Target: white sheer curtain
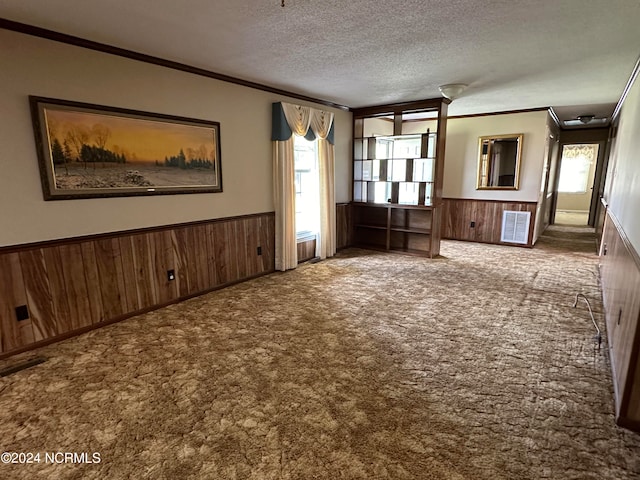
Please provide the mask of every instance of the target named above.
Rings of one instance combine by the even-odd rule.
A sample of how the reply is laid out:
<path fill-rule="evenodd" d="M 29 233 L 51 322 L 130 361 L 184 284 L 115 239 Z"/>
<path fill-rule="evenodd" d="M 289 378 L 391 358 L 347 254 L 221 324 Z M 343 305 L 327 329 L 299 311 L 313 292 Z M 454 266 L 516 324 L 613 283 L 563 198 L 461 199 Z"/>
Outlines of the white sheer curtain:
<path fill-rule="evenodd" d="M 276 240 L 275 245 L 275 268 L 282 271 L 297 267 L 297 252 L 295 218 L 295 184 L 293 135 L 287 141 L 273 141 L 274 179 L 275 227 Z"/>
<path fill-rule="evenodd" d="M 311 119 L 311 108 L 302 106 L 285 103 L 282 103 L 282 108 L 288 124 L 293 134 L 300 136 L 305 136 L 309 128 Z"/>
<path fill-rule="evenodd" d="M 333 122 L 334 114 L 325 111 L 313 110 L 311 118 L 311 127 L 318 139 L 319 185 L 320 228 L 319 237 L 316 242 L 316 255 L 322 259 L 333 256 L 336 251 L 335 188 L 334 183 L 335 161 L 335 147 L 327 139 Z"/>
<path fill-rule="evenodd" d="M 597 155 L 599 147 L 599 144 L 573 144 L 571 145 L 564 145 L 562 151 L 562 157 L 567 158 L 586 157 L 590 159 L 597 159 Z"/>
<path fill-rule="evenodd" d="M 491 166 L 490 173 L 491 171 L 491 181 L 490 185 L 495 186 L 500 185 L 499 180 L 501 169 L 502 145 L 497 142 L 493 142 L 491 150 L 492 151 Z"/>
<path fill-rule="evenodd" d="M 572 193 L 583 194 L 588 192 L 590 177 L 592 173 L 592 168 L 597 161 L 599 144 L 574 144 L 572 145 L 564 145 L 562 151 L 561 163 L 558 184 L 558 191 L 562 193 Z"/>
<path fill-rule="evenodd" d="M 333 113 L 283 102 L 279 104 L 274 104 L 273 115 L 273 127 L 274 197 L 276 221 L 275 268 L 282 271 L 297 267 L 297 255 L 295 213 L 295 169 L 293 135 L 306 136 L 310 127 L 318 139 L 318 155 L 320 183 L 319 190 L 320 230 L 316 245 L 316 255 L 322 258 L 334 256 L 336 248 L 335 203 L 334 174 L 335 148 L 328 138 L 333 122 Z M 280 118 L 280 107 L 284 119 Z M 286 121 L 287 126 L 282 125 L 282 120 Z"/>
<path fill-rule="evenodd" d="M 310 120 L 310 108 L 289 104 L 282 103 L 282 110 L 292 134 L 287 139 L 273 142 L 274 180 L 275 226 L 276 239 L 275 244 L 275 269 L 283 271 L 296 268 L 297 264 L 297 253 L 295 215 L 295 176 L 294 143 L 293 135 L 305 135 L 308 131 Z"/>

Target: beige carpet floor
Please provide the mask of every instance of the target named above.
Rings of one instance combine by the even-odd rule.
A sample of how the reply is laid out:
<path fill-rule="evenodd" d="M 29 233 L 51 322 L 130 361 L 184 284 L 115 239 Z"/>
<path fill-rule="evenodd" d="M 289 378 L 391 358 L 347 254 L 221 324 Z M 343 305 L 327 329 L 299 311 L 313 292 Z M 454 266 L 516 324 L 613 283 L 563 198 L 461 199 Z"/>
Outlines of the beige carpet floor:
<path fill-rule="evenodd" d="M 116 324 L 6 361 L 2 365 L 37 355 L 47 356 L 48 362 L 0 379 L 0 441 L 3 451 L 100 453 L 100 464 L 0 464 L 0 479 L 431 479 L 461 480 L 540 479 L 640 479 L 640 436 L 614 425 L 612 385 L 606 343 L 599 352 L 594 344 L 594 330 L 584 304 L 572 308 L 575 293 L 588 295 L 601 327 L 604 323 L 593 240 L 557 226 L 533 249 L 443 241 L 442 257 L 434 260 L 350 249 L 329 260 L 260 278 Z"/>
<path fill-rule="evenodd" d="M 555 216 L 555 225 L 565 225 L 586 226 L 588 223 L 589 212 L 581 212 L 569 211 L 557 210 Z"/>

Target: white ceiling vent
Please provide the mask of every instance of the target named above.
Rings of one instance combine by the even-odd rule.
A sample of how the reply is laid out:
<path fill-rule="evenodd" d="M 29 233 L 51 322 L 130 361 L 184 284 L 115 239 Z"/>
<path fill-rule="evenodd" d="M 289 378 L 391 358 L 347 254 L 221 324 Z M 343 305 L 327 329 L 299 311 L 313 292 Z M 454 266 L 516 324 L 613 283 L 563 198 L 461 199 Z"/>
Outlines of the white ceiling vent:
<path fill-rule="evenodd" d="M 503 214 L 502 227 L 501 242 L 524 244 L 528 243 L 529 230 L 530 222 L 531 212 L 527 211 L 504 211 Z"/>

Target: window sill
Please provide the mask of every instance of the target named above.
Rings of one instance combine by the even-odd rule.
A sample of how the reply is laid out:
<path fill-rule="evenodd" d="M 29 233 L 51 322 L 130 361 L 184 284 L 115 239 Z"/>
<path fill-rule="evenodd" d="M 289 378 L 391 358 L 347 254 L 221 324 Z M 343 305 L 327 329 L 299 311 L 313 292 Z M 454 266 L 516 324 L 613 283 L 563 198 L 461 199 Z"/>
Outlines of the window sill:
<path fill-rule="evenodd" d="M 297 243 L 302 243 L 310 241 L 315 240 L 317 239 L 317 235 L 316 233 L 306 232 L 302 232 L 298 234 L 297 235 L 296 239 Z"/>

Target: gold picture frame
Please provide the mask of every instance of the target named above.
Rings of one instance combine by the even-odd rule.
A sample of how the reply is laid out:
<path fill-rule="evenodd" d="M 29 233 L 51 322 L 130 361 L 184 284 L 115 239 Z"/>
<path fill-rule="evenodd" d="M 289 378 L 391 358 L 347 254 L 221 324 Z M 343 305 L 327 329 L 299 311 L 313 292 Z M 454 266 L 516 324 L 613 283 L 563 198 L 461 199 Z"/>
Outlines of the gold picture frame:
<path fill-rule="evenodd" d="M 222 192 L 220 126 L 218 122 L 42 97 L 29 96 L 44 199 L 49 200 L 178 194 L 211 193 Z"/>
<path fill-rule="evenodd" d="M 476 190 L 518 190 L 522 156 L 523 140 L 524 134 L 518 134 L 496 135 L 479 137 L 477 179 Z"/>

